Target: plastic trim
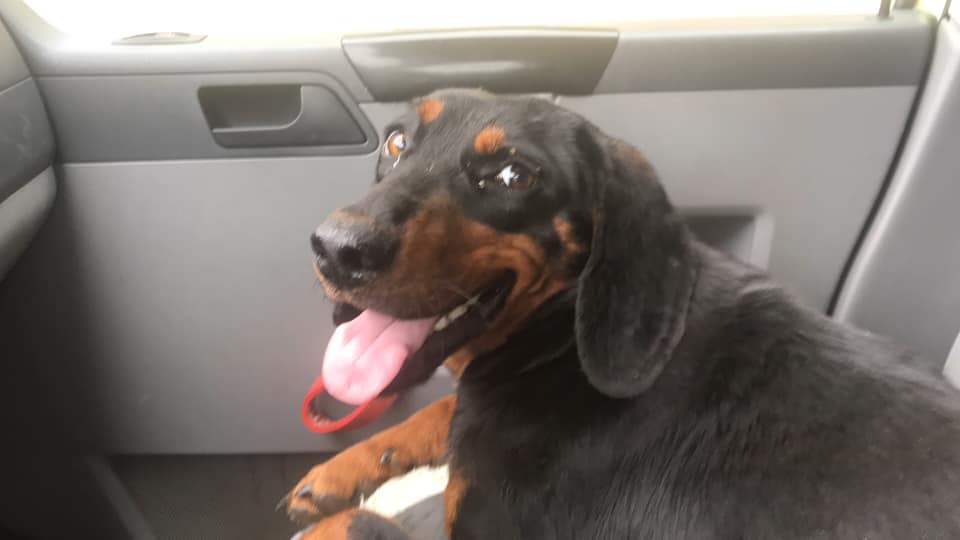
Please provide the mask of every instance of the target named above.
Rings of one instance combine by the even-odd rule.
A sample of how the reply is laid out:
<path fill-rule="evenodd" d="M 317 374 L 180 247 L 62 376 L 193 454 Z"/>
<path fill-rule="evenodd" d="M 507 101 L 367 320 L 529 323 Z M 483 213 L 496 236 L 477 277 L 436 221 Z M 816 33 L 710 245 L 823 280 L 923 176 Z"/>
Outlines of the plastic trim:
<path fill-rule="evenodd" d="M 343 38 L 343 47 L 346 54 L 375 99 L 382 101 L 396 101 L 412 98 L 442 87 L 482 87 L 490 91 L 502 93 L 529 93 L 548 92 L 571 95 L 588 94 L 593 91 L 611 57 L 617 42 L 617 31 L 609 30 L 484 29 L 478 30 L 384 34 Z"/>
<path fill-rule="evenodd" d="M 35 83 L 32 79 L 27 79 L 5 90 L 0 91 L 0 202 L 11 195 L 51 164 L 55 147 L 53 134 L 49 126 L 48 118 Z"/>
<path fill-rule="evenodd" d="M 30 74 L 25 63 L 19 54 L 16 44 L 1 20 L 0 23 L 0 90 L 13 85 L 27 78 Z"/>
<path fill-rule="evenodd" d="M 960 390 L 960 333 L 959 333 L 947 358 L 944 369 L 944 373 L 947 379 Z"/>
<path fill-rule="evenodd" d="M 915 85 L 922 79 L 936 22 L 932 16 L 916 12 L 897 12 L 889 18 L 854 16 L 830 17 L 803 17 L 638 24 L 620 29 L 619 44 L 595 92 L 608 93 L 830 87 L 886 86 Z"/>
<path fill-rule="evenodd" d="M 941 23 L 929 76 L 912 128 L 886 195 L 856 257 L 838 298 L 835 316 L 839 319 L 894 338 L 935 365 L 941 365 L 955 337 L 960 315 L 960 250 L 956 249 L 956 231 L 960 230 L 960 215 L 956 211 L 956 202 L 960 197 L 956 171 L 960 169 L 960 155 L 956 152 L 955 143 L 960 133 L 960 25 L 954 20 Z"/>
<path fill-rule="evenodd" d="M 11 196 L 0 203 L 0 282 L 3 279 L 36 234 L 53 205 L 57 189 L 52 168 L 48 167 Z"/>
<path fill-rule="evenodd" d="M 37 77 L 57 132 L 61 162 L 143 161 L 185 159 L 304 156 L 369 154 L 378 146 L 378 136 L 353 99 L 337 81 L 327 74 L 316 72 L 253 72 L 176 75 L 149 75 L 78 77 Z M 225 148 L 217 143 L 202 109 L 198 93 L 200 88 L 238 85 L 283 85 L 316 86 L 330 91 L 343 107 L 339 114 L 355 123 L 362 133 L 357 144 L 320 144 L 313 146 L 280 146 L 237 148 Z"/>

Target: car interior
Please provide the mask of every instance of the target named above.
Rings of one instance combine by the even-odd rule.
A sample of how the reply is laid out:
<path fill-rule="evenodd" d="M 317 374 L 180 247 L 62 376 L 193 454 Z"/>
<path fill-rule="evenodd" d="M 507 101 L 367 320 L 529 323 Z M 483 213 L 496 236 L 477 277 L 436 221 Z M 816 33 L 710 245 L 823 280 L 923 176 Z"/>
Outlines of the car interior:
<path fill-rule="evenodd" d="M 243 38 L 164 27 L 133 35 L 91 38 L 60 29 L 43 15 L 54 2 L 0 0 L 0 341 L 5 494 L 0 508 L 0 532 L 13 538 L 246 539 L 287 538 L 298 529 L 274 505 L 311 466 L 450 392 L 453 380 L 442 370 L 424 385 L 403 394 L 382 418 L 361 430 L 321 435 L 304 430 L 298 411 L 333 329 L 330 309 L 313 275 L 308 237 L 323 217 L 368 189 L 385 128 L 411 98 L 445 87 L 479 87 L 499 93 L 538 95 L 578 112 L 604 130 L 644 150 L 699 238 L 763 269 L 790 288 L 803 303 L 864 330 L 890 336 L 960 384 L 960 151 L 960 25 L 950 17 L 950 2 L 862 1 L 848 13 L 773 13 L 591 20 L 547 18 L 504 24 L 493 16 L 465 23 L 306 32 Z"/>

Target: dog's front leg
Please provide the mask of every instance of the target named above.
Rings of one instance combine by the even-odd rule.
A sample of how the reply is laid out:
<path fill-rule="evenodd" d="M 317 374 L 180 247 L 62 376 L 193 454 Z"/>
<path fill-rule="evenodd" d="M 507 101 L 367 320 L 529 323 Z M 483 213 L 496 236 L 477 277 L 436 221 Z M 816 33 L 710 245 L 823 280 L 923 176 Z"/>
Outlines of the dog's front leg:
<path fill-rule="evenodd" d="M 309 523 L 340 514 L 359 504 L 362 497 L 368 496 L 387 480 L 405 474 L 415 467 L 440 464 L 446 457 L 449 428 L 455 405 L 455 396 L 450 395 L 435 402 L 414 414 L 407 420 L 345 450 L 324 463 L 313 468 L 294 488 L 287 497 L 288 513 L 295 520 Z"/>

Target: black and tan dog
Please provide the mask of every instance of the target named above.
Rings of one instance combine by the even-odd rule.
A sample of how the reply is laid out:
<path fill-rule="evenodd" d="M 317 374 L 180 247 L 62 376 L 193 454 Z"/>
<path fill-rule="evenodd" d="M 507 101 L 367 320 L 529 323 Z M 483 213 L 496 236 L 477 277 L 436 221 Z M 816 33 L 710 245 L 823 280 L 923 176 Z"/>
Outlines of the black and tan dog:
<path fill-rule="evenodd" d="M 358 500 L 382 483 L 416 466 L 449 461 L 450 478 L 444 497 L 448 535 L 460 539 L 609 538 L 783 539 L 787 538 L 960 539 L 960 394 L 884 339 L 842 326 L 799 304 L 761 273 L 711 250 L 693 239 L 639 151 L 606 135 L 579 116 L 542 99 L 498 97 L 475 91 L 447 90 L 423 98 L 387 132 L 373 188 L 363 200 L 330 216 L 313 238 L 319 276 L 327 295 L 335 301 L 340 344 L 334 347 L 329 375 L 342 398 L 356 402 L 423 382 L 443 361 L 460 378 L 455 395 L 429 406 L 406 421 L 351 448 L 312 470 L 289 494 L 290 516 L 316 523 L 304 538 L 408 538 L 396 523 L 354 508 Z"/>

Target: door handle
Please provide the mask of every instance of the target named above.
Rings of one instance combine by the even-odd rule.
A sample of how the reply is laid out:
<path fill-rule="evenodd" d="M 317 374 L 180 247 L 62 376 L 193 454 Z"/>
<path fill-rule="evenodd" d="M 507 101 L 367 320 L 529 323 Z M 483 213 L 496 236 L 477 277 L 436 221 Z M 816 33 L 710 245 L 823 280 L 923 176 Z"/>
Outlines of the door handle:
<path fill-rule="evenodd" d="M 364 145 L 366 136 L 352 115 L 332 91 L 322 85 L 250 85 L 246 86 L 202 87 L 197 95 L 214 139 L 221 147 L 231 148 Z"/>

